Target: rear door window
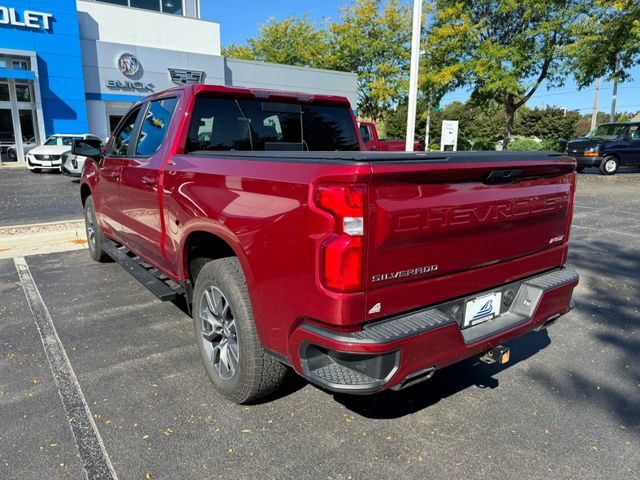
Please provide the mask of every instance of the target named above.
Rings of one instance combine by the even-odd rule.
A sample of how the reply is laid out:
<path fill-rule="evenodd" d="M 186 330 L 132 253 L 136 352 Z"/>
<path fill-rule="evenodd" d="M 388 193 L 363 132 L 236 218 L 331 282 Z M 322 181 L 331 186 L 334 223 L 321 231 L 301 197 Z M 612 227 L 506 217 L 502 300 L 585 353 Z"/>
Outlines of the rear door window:
<path fill-rule="evenodd" d="M 131 137 L 134 133 L 135 128 L 138 115 L 140 112 L 141 108 L 137 107 L 129 113 L 114 134 L 110 150 L 110 155 L 115 156 L 126 156 L 128 152 L 130 141 L 131 143 Z"/>
<path fill-rule="evenodd" d="M 366 125 L 362 125 L 358 128 L 360 129 L 360 133 L 364 143 L 369 143 L 371 140 L 371 136 L 369 131 L 369 127 Z"/>
<path fill-rule="evenodd" d="M 150 102 L 143 118 L 136 147 L 136 155 L 145 156 L 150 156 L 159 150 L 163 143 L 172 115 L 177 103 L 176 97 L 155 100 Z"/>
<path fill-rule="evenodd" d="M 627 131 L 624 136 L 624 140 L 628 141 L 633 140 L 640 140 L 640 126 L 636 125 L 631 125 Z"/>

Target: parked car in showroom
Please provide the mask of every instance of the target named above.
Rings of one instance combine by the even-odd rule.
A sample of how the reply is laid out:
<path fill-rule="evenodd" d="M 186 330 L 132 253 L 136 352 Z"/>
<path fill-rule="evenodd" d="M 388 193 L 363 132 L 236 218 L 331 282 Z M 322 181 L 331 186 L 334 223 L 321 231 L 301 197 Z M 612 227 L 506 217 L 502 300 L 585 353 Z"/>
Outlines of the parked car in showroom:
<path fill-rule="evenodd" d="M 35 139 L 35 137 L 31 136 L 23 139 L 22 145 L 23 151 L 25 156 L 31 150 L 37 146 Z M 8 161 L 14 162 L 17 161 L 17 147 L 15 143 L 7 147 L 7 151 Z"/>
<path fill-rule="evenodd" d="M 587 167 L 599 168 L 600 172 L 605 175 L 612 175 L 616 173 L 620 166 L 640 166 L 640 122 L 618 122 L 601 124 L 584 136 L 567 143 L 567 154 L 575 157 L 577 161 L 577 171 L 581 172 Z"/>
<path fill-rule="evenodd" d="M 67 156 L 71 155 L 71 149 L 74 140 L 94 140 L 101 141 L 97 136 L 90 134 L 54 134 L 47 139 L 43 145 L 33 148 L 26 156 L 28 169 L 35 173 L 37 173 L 44 169 L 55 170 L 61 171 L 64 162 Z"/>

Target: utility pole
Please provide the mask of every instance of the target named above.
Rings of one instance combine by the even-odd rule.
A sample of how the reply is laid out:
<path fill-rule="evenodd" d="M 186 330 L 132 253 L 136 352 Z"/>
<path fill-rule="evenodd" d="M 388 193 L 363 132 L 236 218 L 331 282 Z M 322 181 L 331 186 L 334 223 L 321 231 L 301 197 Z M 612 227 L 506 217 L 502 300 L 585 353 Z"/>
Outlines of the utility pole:
<path fill-rule="evenodd" d="M 611 105 L 610 122 L 615 122 L 616 116 L 616 103 L 617 99 L 618 81 L 617 74 L 620 69 L 620 62 L 619 57 L 616 60 L 616 71 L 614 72 L 613 85 L 612 100 Z"/>
<path fill-rule="evenodd" d="M 429 101 L 427 107 L 426 129 L 425 130 L 425 151 L 430 151 L 429 145 L 430 139 L 430 125 L 431 105 L 431 101 Z"/>
<path fill-rule="evenodd" d="M 410 79 L 408 105 L 407 132 L 406 133 L 406 143 L 405 147 L 406 151 L 413 151 L 414 145 L 415 132 L 416 110 L 418 87 L 419 64 L 421 31 L 422 9 L 422 0 L 414 0 L 411 56 Z"/>
<path fill-rule="evenodd" d="M 615 122 L 616 118 L 616 104 L 617 98 L 618 80 L 614 77 L 613 84 L 612 101 L 611 103 L 610 122 Z"/>
<path fill-rule="evenodd" d="M 596 79 L 596 87 L 593 108 L 592 113 L 591 126 L 591 130 L 595 129 L 597 124 L 597 119 L 598 107 L 600 88 L 601 82 L 601 78 Z"/>

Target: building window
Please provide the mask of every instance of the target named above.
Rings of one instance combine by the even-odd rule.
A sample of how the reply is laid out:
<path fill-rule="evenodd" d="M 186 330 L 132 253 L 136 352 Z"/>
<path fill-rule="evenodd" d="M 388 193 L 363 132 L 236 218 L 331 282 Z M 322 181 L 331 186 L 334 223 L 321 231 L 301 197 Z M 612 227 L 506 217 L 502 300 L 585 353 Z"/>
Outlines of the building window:
<path fill-rule="evenodd" d="M 4 68 L 18 70 L 30 70 L 30 62 L 29 58 L 25 57 L 0 56 L 0 68 Z"/>
<path fill-rule="evenodd" d="M 15 85 L 17 101 L 20 102 L 31 102 L 31 92 L 29 84 L 17 84 Z"/>
<path fill-rule="evenodd" d="M 96 0 L 102 3 L 108 3 L 116 5 L 125 6 L 129 6 L 128 4 L 128 0 Z"/>
<path fill-rule="evenodd" d="M 162 0 L 162 12 L 167 13 L 179 15 L 183 15 L 182 6 L 183 0 Z"/>
<path fill-rule="evenodd" d="M 130 6 L 136 8 L 155 11 L 160 11 L 160 0 L 130 0 Z"/>
<path fill-rule="evenodd" d="M 107 3 L 121 6 L 125 6 L 158 12 L 179 15 L 183 15 L 183 0 L 94 0 L 101 3 Z"/>

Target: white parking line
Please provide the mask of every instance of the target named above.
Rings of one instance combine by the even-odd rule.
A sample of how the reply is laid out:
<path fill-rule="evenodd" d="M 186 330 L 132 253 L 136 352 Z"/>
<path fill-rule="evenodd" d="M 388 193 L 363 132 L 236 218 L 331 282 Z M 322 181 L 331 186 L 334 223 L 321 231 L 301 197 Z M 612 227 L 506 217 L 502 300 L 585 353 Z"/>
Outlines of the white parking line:
<path fill-rule="evenodd" d="M 25 258 L 14 258 L 14 262 L 37 327 L 49 365 L 65 410 L 72 433 L 75 439 L 79 454 L 88 480 L 117 480 L 117 476 L 108 455 L 83 393 L 65 350 L 60 340 L 47 307 L 43 300 L 30 272 Z"/>

